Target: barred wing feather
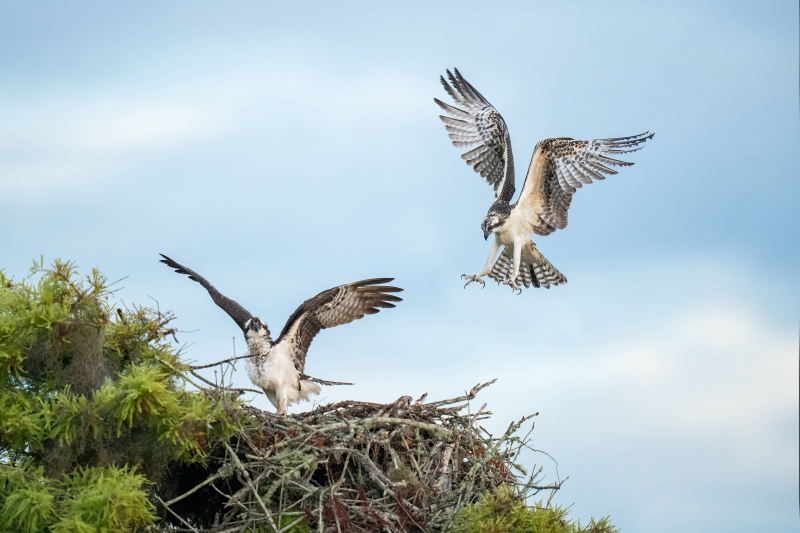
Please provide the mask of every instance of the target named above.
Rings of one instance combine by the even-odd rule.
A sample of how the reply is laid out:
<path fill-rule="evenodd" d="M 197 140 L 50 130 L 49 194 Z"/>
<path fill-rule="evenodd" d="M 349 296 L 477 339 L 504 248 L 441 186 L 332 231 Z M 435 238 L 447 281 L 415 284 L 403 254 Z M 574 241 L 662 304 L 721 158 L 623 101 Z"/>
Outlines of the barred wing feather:
<path fill-rule="evenodd" d="M 454 102 L 455 106 L 434 98 L 435 102 L 445 111 L 446 115 L 440 115 L 454 146 L 461 147 L 478 146 L 462 154 L 462 158 L 493 186 L 496 198 L 508 203 L 515 192 L 513 158 L 509 133 L 504 120 L 498 111 L 455 69 L 453 73 L 447 69 L 448 82 L 444 77 L 440 77 L 441 83 Z"/>
<path fill-rule="evenodd" d="M 568 138 L 553 138 L 540 141 L 536 146 L 517 206 L 523 210 L 524 219 L 527 223 L 529 232 L 543 235 L 547 235 L 558 229 L 564 229 L 568 223 L 568 211 L 574 194 L 578 188 L 617 173 L 612 167 L 630 166 L 635 163 L 620 160 L 608 155 L 624 154 L 637 151 L 642 148 L 641 144 L 652 138 L 654 134 L 647 132 L 635 136 L 589 140 L 576 140 Z"/>
<path fill-rule="evenodd" d="M 361 318 L 366 315 L 378 313 L 381 308 L 395 308 L 394 302 L 402 301 L 402 298 L 389 293 L 402 292 L 401 288 L 384 285 L 395 278 L 378 278 L 365 280 L 331 288 L 304 302 L 288 319 L 275 344 L 288 343 L 296 368 L 303 373 L 307 353 L 311 343 L 320 330 L 348 323 Z"/>

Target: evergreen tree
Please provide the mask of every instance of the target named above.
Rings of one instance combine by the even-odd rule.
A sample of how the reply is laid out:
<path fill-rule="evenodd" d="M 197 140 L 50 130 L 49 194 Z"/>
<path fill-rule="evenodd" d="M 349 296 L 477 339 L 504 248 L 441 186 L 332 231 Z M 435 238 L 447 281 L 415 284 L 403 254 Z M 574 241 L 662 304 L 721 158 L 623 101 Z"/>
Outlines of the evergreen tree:
<path fill-rule="evenodd" d="M 166 338 L 171 315 L 140 306 L 124 310 L 111 305 L 107 280 L 96 270 L 81 279 L 72 263 L 57 261 L 48 269 L 41 261 L 35 264 L 28 279 L 17 282 L 0 272 L 0 504 L 0 529 L 23 532 L 116 532 L 136 529 L 152 523 L 156 518 L 147 487 L 163 480 L 170 462 L 189 463 L 204 462 L 210 441 L 230 433 L 229 417 L 223 403 L 201 391 L 185 389 L 181 378 L 183 366 L 174 347 Z"/>

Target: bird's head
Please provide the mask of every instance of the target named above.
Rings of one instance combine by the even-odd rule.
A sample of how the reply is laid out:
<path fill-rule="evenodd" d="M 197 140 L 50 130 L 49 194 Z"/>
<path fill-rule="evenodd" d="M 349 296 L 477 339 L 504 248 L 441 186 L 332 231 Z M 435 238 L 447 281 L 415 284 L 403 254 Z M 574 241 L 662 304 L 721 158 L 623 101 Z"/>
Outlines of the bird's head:
<path fill-rule="evenodd" d="M 257 317 L 252 317 L 245 323 L 244 332 L 245 337 L 248 341 L 260 338 L 265 338 L 269 336 L 269 331 L 264 323 Z"/>
<path fill-rule="evenodd" d="M 501 208 L 507 206 L 497 206 L 493 205 L 487 213 L 481 225 L 485 239 L 488 239 L 489 235 L 495 231 L 504 224 L 510 213 L 510 209 L 508 210 Z"/>

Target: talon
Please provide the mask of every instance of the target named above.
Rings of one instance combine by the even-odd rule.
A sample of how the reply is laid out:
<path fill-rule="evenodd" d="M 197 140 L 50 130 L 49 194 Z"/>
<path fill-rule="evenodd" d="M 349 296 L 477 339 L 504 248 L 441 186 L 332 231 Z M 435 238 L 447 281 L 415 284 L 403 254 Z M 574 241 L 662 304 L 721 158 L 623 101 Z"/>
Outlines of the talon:
<path fill-rule="evenodd" d="M 468 285 L 473 282 L 477 282 L 481 284 L 482 288 L 485 287 L 485 283 L 481 277 L 477 275 L 472 275 L 462 274 L 462 279 L 467 279 L 467 281 L 464 286 L 465 289 L 467 285 Z"/>

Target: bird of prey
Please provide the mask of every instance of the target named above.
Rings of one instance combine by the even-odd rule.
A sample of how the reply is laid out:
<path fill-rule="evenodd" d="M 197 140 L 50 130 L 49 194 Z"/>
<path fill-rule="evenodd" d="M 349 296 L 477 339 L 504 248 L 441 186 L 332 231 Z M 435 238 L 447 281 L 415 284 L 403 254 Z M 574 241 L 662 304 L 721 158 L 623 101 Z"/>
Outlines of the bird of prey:
<path fill-rule="evenodd" d="M 515 192 L 514 164 L 509 133 L 505 121 L 497 110 L 455 69 L 453 74 L 447 69 L 448 82 L 443 76 L 439 79 L 455 105 L 433 98 L 446 114 L 440 116 L 455 147 L 478 146 L 464 153 L 461 157 L 494 187 L 495 199 L 481 225 L 485 239 L 494 234 L 489 256 L 483 270 L 474 275 L 464 274 L 465 286 L 474 281 L 484 285 L 483 276 L 488 276 L 521 292 L 520 283 L 525 287 L 546 287 L 567 282 L 566 278 L 538 251 L 529 234 L 545 236 L 568 225 L 567 214 L 575 190 L 597 179 L 605 179 L 605 175 L 618 174 L 612 167 L 634 165 L 609 156 L 637 151 L 642 143 L 655 135 L 648 132 L 634 136 L 588 140 L 575 140 L 567 137 L 545 139 L 536 144 L 522 190 L 516 203 L 510 204 Z M 503 250 L 499 259 L 494 261 L 502 245 Z"/>
<path fill-rule="evenodd" d="M 198 274 L 161 253 L 161 262 L 174 269 L 177 273 L 186 275 L 206 289 L 214 302 L 231 317 L 242 330 L 251 356 L 247 361 L 247 371 L 251 381 L 262 389 L 279 414 L 285 414 L 288 406 L 301 400 L 308 400 L 310 394 L 318 394 L 321 390 L 317 383 L 336 384 L 313 379 L 304 374 L 305 361 L 310 344 L 320 330 L 348 323 L 361 318 L 365 315 L 378 313 L 381 308 L 394 308 L 401 298 L 390 293 L 402 292 L 401 288 L 385 285 L 395 278 L 383 278 L 369 279 L 334 287 L 324 291 L 302 303 L 290 316 L 277 339 L 273 341 L 266 323 L 254 316 L 235 301 L 221 294 L 215 287 Z"/>

